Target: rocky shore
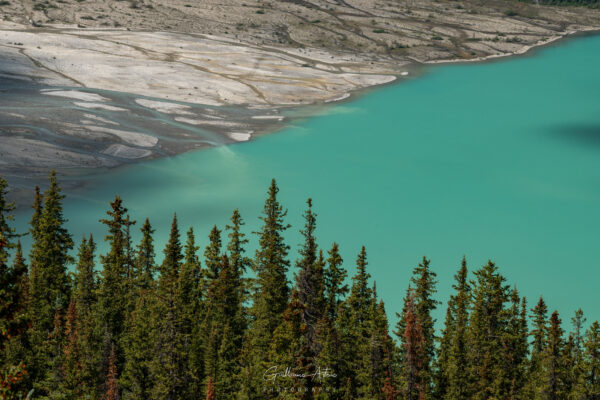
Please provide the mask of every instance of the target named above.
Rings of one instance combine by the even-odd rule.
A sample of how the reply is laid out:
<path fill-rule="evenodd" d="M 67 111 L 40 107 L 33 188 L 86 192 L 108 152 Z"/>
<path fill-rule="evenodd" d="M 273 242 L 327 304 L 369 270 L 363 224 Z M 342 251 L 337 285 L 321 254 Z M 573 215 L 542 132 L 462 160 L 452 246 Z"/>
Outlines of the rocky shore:
<path fill-rule="evenodd" d="M 572 33 L 600 28 L 600 11 L 586 8 L 547 7 L 510 1 L 413 0 L 401 3 L 375 0 L 333 1 L 301 0 L 270 2 L 228 0 L 193 3 L 178 0 L 84 1 L 49 1 L 11 0 L 0 5 L 0 81 L 12 84 L 0 84 L 0 173 L 24 182 L 51 169 L 84 175 L 100 168 L 111 168 L 126 163 L 176 154 L 193 149 L 249 140 L 255 135 L 284 127 L 288 108 L 340 101 L 365 88 L 412 77 L 423 64 L 482 60 L 522 53 Z M 15 82 L 21 82 L 30 100 L 19 102 Z"/>

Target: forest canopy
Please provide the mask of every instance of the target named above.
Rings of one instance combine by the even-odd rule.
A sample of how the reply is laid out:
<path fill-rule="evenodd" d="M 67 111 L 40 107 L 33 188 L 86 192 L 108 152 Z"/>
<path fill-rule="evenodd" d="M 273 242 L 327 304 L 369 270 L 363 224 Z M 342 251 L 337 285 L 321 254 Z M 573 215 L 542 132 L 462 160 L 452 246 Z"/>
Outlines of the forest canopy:
<path fill-rule="evenodd" d="M 29 233 L 32 244 L 26 256 L 12 224 L 14 205 L 7 200 L 8 186 L 0 177 L 0 399 L 196 399 L 441 399 L 600 399 L 600 323 L 587 324 L 581 309 L 572 316 L 573 331 L 566 333 L 559 313 L 549 311 L 543 298 L 530 303 L 507 281 L 493 261 L 470 271 L 465 258 L 458 264 L 441 333 L 435 329 L 434 311 L 443 305 L 436 300 L 438 281 L 429 259 L 424 256 L 414 269 L 410 281 L 399 284 L 406 289 L 402 310 L 394 310 L 399 320 L 392 329 L 388 324 L 388 314 L 371 278 L 366 248 L 361 249 L 355 261 L 355 274 L 350 279 L 336 242 L 322 248 L 317 239 L 317 217 L 310 198 L 307 202 L 298 259 L 292 261 L 283 233 L 292 227 L 286 223 L 287 210 L 278 200 L 278 187 L 274 179 L 267 191 L 255 255 L 247 254 L 248 237 L 240 211 L 234 210 L 229 224 L 221 228 L 214 226 L 202 248 L 192 227 L 182 233 L 176 214 L 173 218 L 169 238 L 158 264 L 151 221 L 132 221 L 121 198 L 116 196 L 99 222 L 105 226 L 106 253 L 96 254 L 97 237 L 85 236 L 77 242 L 65 228 L 64 196 L 53 172 L 45 192 L 36 187 Z M 141 229 L 140 243 L 132 243 L 131 229 Z"/>

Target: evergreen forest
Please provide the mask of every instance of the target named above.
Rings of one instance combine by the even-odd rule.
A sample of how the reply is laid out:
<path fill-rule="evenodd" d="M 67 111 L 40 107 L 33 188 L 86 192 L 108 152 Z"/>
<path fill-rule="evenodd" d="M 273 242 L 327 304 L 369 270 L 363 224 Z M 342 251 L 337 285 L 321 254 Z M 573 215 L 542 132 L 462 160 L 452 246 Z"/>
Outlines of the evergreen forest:
<path fill-rule="evenodd" d="M 53 172 L 46 190 L 35 189 L 29 232 L 16 232 L 13 223 L 14 204 L 9 201 L 7 181 L 0 179 L 0 399 L 161 399 L 253 400 L 260 399 L 482 400 L 487 399 L 600 400 L 600 323 L 588 323 L 580 309 L 568 317 L 549 310 L 543 298 L 528 301 L 508 282 L 494 262 L 472 268 L 458 259 L 453 285 L 453 293 L 445 307 L 445 321 L 435 322 L 433 314 L 442 305 L 437 299 L 438 278 L 426 256 L 416 263 L 410 282 L 399 282 L 404 298 L 403 309 L 387 311 L 371 277 L 366 248 L 360 249 L 355 260 L 342 260 L 337 242 L 322 248 L 317 239 L 317 216 L 309 198 L 305 211 L 298 259 L 291 260 L 291 247 L 285 240 L 287 210 L 278 200 L 278 188 L 274 179 L 268 189 L 259 232 L 245 232 L 243 217 L 234 209 L 229 225 L 213 228 L 202 245 L 192 228 L 182 231 L 185 222 L 173 217 L 169 238 L 163 250 L 155 247 L 151 221 L 133 221 L 121 198 L 115 197 L 98 223 L 105 225 L 105 237 L 74 238 L 65 228 L 64 196 Z M 32 246 L 25 254 L 20 239 L 26 233 L 30 238 Z M 258 239 L 254 255 L 247 251 L 250 237 Z M 132 243 L 133 228 L 142 231 L 140 243 Z M 105 241 L 106 253 L 97 255 L 97 241 Z M 388 317 L 396 313 L 398 323 L 390 327 Z M 354 276 L 348 276 L 347 265 L 353 263 Z"/>

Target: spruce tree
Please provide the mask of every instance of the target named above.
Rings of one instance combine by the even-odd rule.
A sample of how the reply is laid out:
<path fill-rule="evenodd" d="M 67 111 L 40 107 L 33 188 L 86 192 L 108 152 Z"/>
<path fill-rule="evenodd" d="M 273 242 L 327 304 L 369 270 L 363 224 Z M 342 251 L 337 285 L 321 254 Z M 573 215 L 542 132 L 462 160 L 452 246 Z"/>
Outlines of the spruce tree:
<path fill-rule="evenodd" d="M 451 360 L 452 342 L 455 335 L 456 321 L 455 322 L 456 307 L 452 298 L 448 302 L 444 324 L 444 328 L 440 337 L 438 337 L 438 356 L 434 364 L 434 398 L 444 399 L 448 395 L 450 377 L 449 376 L 451 365 Z"/>
<path fill-rule="evenodd" d="M 126 326 L 126 334 L 123 340 L 125 363 L 123 372 L 120 381 L 122 397 L 125 400 L 152 400 L 152 389 L 154 384 L 153 367 L 152 362 L 156 354 L 155 341 L 155 317 L 156 302 L 153 291 L 154 287 L 140 289 L 134 311 L 128 316 Z"/>
<path fill-rule="evenodd" d="M 312 354 L 308 357 L 315 357 L 319 350 L 319 345 L 317 342 L 316 324 L 323 316 L 325 307 L 324 290 L 324 280 L 322 254 L 320 260 L 318 256 L 318 248 L 315 235 L 316 223 L 316 215 L 312 210 L 312 200 L 308 199 L 307 203 L 308 207 L 304 214 L 305 222 L 304 229 L 300 231 L 304 239 L 304 242 L 299 250 L 300 258 L 295 264 L 299 270 L 296 275 L 296 288 L 300 300 L 304 306 L 303 321 L 306 326 L 305 334 L 308 345 Z"/>
<path fill-rule="evenodd" d="M 251 261 L 245 254 L 245 247 L 248 243 L 248 239 L 246 239 L 246 235 L 242 232 L 242 228 L 245 224 L 238 209 L 233 211 L 231 219 L 231 225 L 226 225 L 226 230 L 229 231 L 228 236 L 229 240 L 227 247 L 229 261 L 241 277 L 251 265 Z"/>
<path fill-rule="evenodd" d="M 547 311 L 547 307 L 542 297 L 540 297 L 539 301 L 532 310 L 532 328 L 529 335 L 532 337 L 531 348 L 531 354 L 529 363 L 527 391 L 530 397 L 540 398 L 541 394 L 541 383 L 544 379 L 543 372 L 543 355 L 547 345 L 547 332 L 548 328 Z"/>
<path fill-rule="evenodd" d="M 507 394 L 502 392 L 501 383 L 497 378 L 502 375 L 502 368 L 504 359 L 502 338 L 506 325 L 506 317 L 503 312 L 504 306 L 508 299 L 508 287 L 504 284 L 505 279 L 499 272 L 497 266 L 491 261 L 475 272 L 476 281 L 473 286 L 473 309 L 470 317 L 468 334 L 469 340 L 469 359 L 468 364 L 473 381 L 471 388 L 472 398 L 478 400 L 488 399 L 492 397 L 503 398 Z"/>
<path fill-rule="evenodd" d="M 181 338 L 179 353 L 182 355 L 182 366 L 185 370 L 182 376 L 183 385 L 186 389 L 186 393 L 193 393 L 201 382 L 202 377 L 193 372 L 194 359 L 195 355 L 191 355 L 194 340 L 193 335 L 197 321 L 201 321 L 203 317 L 202 312 L 202 296 L 201 289 L 202 283 L 201 274 L 202 272 L 200 262 L 197 255 L 198 248 L 195 243 L 194 230 L 190 227 L 186 234 L 187 238 L 184 250 L 184 256 L 178 277 L 176 297 L 175 299 L 178 317 L 179 334 Z"/>
<path fill-rule="evenodd" d="M 209 244 L 206 248 L 204 253 L 207 278 L 209 282 L 217 278 L 219 274 L 219 267 L 221 259 L 221 249 L 222 245 L 221 238 L 221 232 L 215 224 L 211 230 L 209 237 Z"/>
<path fill-rule="evenodd" d="M 500 379 L 500 389 L 501 393 L 505 393 L 512 399 L 527 399 L 524 394 L 527 381 L 528 343 L 527 337 L 528 335 L 526 308 L 526 302 L 525 298 L 521 299 L 515 286 L 511 292 L 510 297 L 510 308 L 505 311 L 507 318 L 505 331 L 502 335 L 502 341 L 504 349 L 503 361 L 502 374 L 496 379 Z"/>
<path fill-rule="evenodd" d="M 357 271 L 352 279 L 352 283 L 349 295 L 341 308 L 340 323 L 340 329 L 342 342 L 343 362 L 344 367 L 343 376 L 351 378 L 352 394 L 360 398 L 371 395 L 371 359 L 370 344 L 374 303 L 373 291 L 369 284 L 370 275 L 367 271 L 367 254 L 364 245 L 356 260 Z"/>
<path fill-rule="evenodd" d="M 411 285 L 414 289 L 414 299 L 416 316 L 420 325 L 424 340 L 421 379 L 424 392 L 426 397 L 430 396 L 432 391 L 433 377 L 433 362 L 435 358 L 435 320 L 432 316 L 432 312 L 436 309 L 439 302 L 434 299 L 436 291 L 436 273 L 430 268 L 430 261 L 424 256 L 422 261 L 413 271 L 413 275 L 411 279 Z"/>
<path fill-rule="evenodd" d="M 154 280 L 157 269 L 155 263 L 155 254 L 153 237 L 152 236 L 155 231 L 152 227 L 148 218 L 147 217 L 141 229 L 142 238 L 137 247 L 137 256 L 135 260 L 137 285 L 139 289 L 150 289 Z"/>
<path fill-rule="evenodd" d="M 68 306 L 71 287 L 67 271 L 68 264 L 72 263 L 72 258 L 69 253 L 73 246 L 72 238 L 64 226 L 66 220 L 63 215 L 62 201 L 64 197 L 57 182 L 55 174 L 53 170 L 50 175 L 50 184 L 43 197 L 44 203 L 42 208 L 40 196 L 36 194 L 34 215 L 32 228 L 32 236 L 34 240 L 30 256 L 31 264 L 29 312 L 31 320 L 31 327 L 29 335 L 32 344 L 29 373 L 34 382 L 36 391 L 40 395 L 46 394 L 53 389 L 47 385 L 56 384 L 55 375 L 51 371 L 52 366 L 56 364 L 61 357 L 60 342 L 60 334 L 55 327 L 55 321 L 63 318 Z M 48 346 L 47 341 L 53 342 Z"/>
<path fill-rule="evenodd" d="M 403 372 L 402 370 L 404 385 L 404 398 L 407 400 L 420 400 L 425 398 L 426 392 L 423 370 L 424 369 L 423 362 L 425 359 L 425 340 L 419 319 L 415 301 L 414 294 L 411 292 L 407 300 L 405 316 L 406 323 L 405 328 L 403 345 L 404 357 Z"/>
<path fill-rule="evenodd" d="M 258 233 L 259 239 L 259 247 L 256 252 L 254 265 L 256 277 L 252 306 L 250 314 L 252 320 L 244 350 L 245 368 L 242 374 L 243 382 L 243 389 L 241 397 L 253 399 L 261 396 L 264 370 L 268 367 L 268 352 L 273 334 L 281 322 L 283 313 L 287 307 L 289 296 L 287 273 L 290 263 L 288 259 L 289 246 L 285 243 L 283 234 L 290 226 L 284 222 L 287 212 L 279 202 L 277 196 L 279 190 L 274 179 L 269 189 L 261 218 L 263 225 Z"/>
<path fill-rule="evenodd" d="M 327 266 L 324 272 L 325 292 L 327 307 L 327 312 L 330 318 L 334 320 L 337 318 L 337 313 L 340 306 L 349 289 L 345 281 L 347 276 L 347 272 L 342 266 L 343 260 L 339 252 L 339 247 L 337 243 L 333 243 L 331 249 L 328 251 Z"/>
<path fill-rule="evenodd" d="M 33 322 L 33 328 L 36 333 L 47 335 L 53 328 L 53 321 L 56 310 L 59 306 L 63 311 L 67 308 L 70 295 L 70 283 L 66 272 L 68 264 L 73 260 L 68 254 L 74 245 L 71 236 L 64 227 L 66 220 L 63 215 L 62 201 L 64 197 L 58 184 L 53 170 L 50 175 L 50 186 L 44 194 L 44 204 L 40 215 L 34 220 L 35 224 L 32 228 L 34 241 L 30 257 L 32 264 L 36 266 L 37 272 L 35 279 L 31 281 L 31 307 Z M 41 199 L 37 197 L 35 207 L 42 207 L 37 203 Z"/>
<path fill-rule="evenodd" d="M 122 371 L 123 358 L 122 353 L 121 339 L 124 332 L 126 317 L 129 311 L 131 298 L 129 270 L 131 261 L 126 251 L 130 246 L 127 233 L 129 228 L 136 221 L 131 221 L 120 197 L 116 196 L 110 204 L 110 209 L 106 213 L 109 217 L 99 220 L 108 227 L 108 233 L 105 237 L 105 241 L 109 243 L 109 253 L 100 257 L 103 266 L 102 277 L 99 287 L 99 300 L 97 306 L 97 333 L 103 336 L 101 370 L 107 371 L 110 354 L 115 351 L 116 371 Z"/>
<path fill-rule="evenodd" d="M 447 385 L 446 398 L 454 400 L 465 400 L 469 398 L 469 394 L 468 355 L 468 339 L 467 335 L 469 319 L 469 312 L 471 301 L 471 288 L 468 278 L 468 271 L 466 259 L 464 256 L 460 268 L 454 277 L 455 281 L 453 287 L 456 292 L 451 299 L 453 310 L 453 323 L 448 360 L 445 373 L 447 377 Z"/>
<path fill-rule="evenodd" d="M 155 315 L 156 337 L 156 356 L 153 361 L 152 371 L 155 382 L 152 397 L 156 399 L 174 400 L 184 397 L 187 390 L 188 377 L 186 371 L 188 353 L 184 347 L 184 335 L 181 329 L 180 320 L 181 315 L 177 302 L 179 287 L 179 277 L 183 256 L 176 214 L 172 222 L 169 239 L 164 250 L 164 258 L 160 268 L 160 274 L 157 291 L 158 302 Z"/>
<path fill-rule="evenodd" d="M 562 363 L 562 357 L 564 344 L 563 335 L 563 330 L 561 326 L 561 320 L 557 311 L 554 311 L 551 315 L 547 333 L 547 346 L 543 354 L 542 364 L 544 372 L 541 384 L 541 398 L 549 400 L 556 400 L 566 398 L 566 393 L 564 393 L 564 378 L 565 372 Z"/>

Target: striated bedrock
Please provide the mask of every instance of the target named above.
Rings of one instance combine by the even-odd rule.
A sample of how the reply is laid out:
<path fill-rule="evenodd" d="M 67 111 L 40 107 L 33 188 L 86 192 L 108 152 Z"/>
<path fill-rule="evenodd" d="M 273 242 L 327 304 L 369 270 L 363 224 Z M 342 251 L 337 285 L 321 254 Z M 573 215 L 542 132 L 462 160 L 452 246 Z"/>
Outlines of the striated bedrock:
<path fill-rule="evenodd" d="M 390 82 L 408 61 L 400 64 L 389 59 L 371 64 L 368 73 L 362 70 L 369 60 L 353 54 L 300 51 L 293 49 L 256 47 L 230 39 L 207 36 L 194 36 L 163 32 L 152 33 L 142 32 L 67 30 L 32 31 L 23 29 L 3 30 L 0 22 L 0 76 L 19 76 L 51 85 L 85 87 L 118 91 L 191 103 L 215 106 L 223 105 L 274 106 L 307 104 L 335 99 L 348 92 L 369 86 Z"/>
<path fill-rule="evenodd" d="M 506 54 L 564 32 L 600 26 L 600 10 L 583 7 L 552 7 L 507 0 L 280 0 L 276 1 L 260 0 L 123 0 L 63 1 L 11 0 L 0 7 L 0 19 L 30 26 L 46 26 L 64 24 L 90 29 L 115 28 L 154 32 L 161 31 L 208 35 L 243 41 L 246 45 L 321 50 L 326 60 L 331 52 L 360 53 L 362 58 L 374 59 L 376 55 L 393 57 L 399 59 L 413 58 L 421 61 L 476 58 L 497 54 Z M 370 70 L 372 65 L 365 63 L 365 69 Z"/>

